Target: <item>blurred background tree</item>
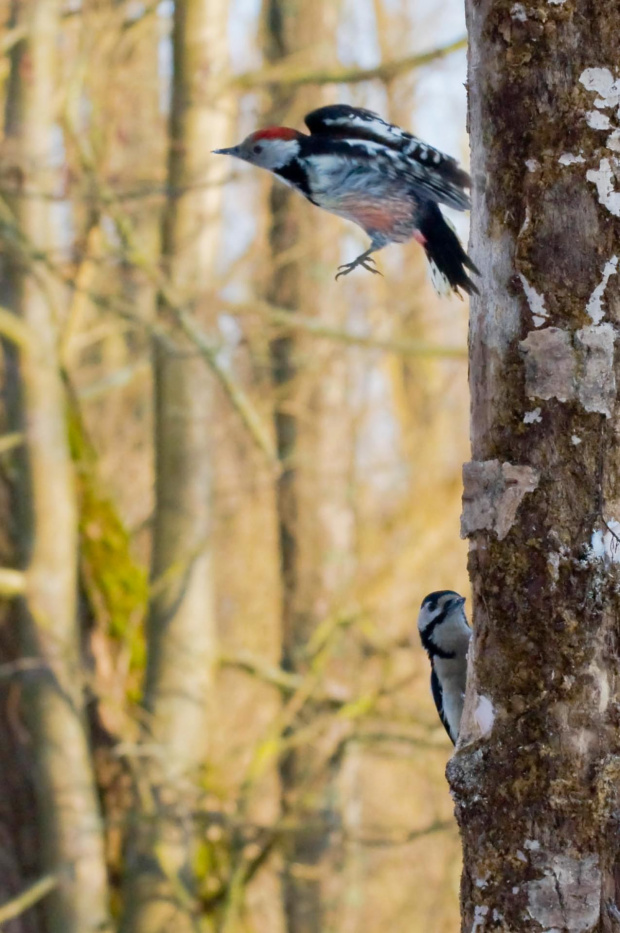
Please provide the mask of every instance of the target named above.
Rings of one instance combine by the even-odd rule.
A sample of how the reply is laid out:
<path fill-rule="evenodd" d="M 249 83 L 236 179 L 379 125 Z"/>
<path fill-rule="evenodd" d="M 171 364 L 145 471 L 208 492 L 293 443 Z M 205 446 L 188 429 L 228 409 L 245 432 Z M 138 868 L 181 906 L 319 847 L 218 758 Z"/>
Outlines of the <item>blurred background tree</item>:
<path fill-rule="evenodd" d="M 434 713 L 415 625 L 419 601 L 432 589 L 450 587 L 466 593 L 465 545 L 458 539 L 462 462 L 469 458 L 465 304 L 438 301 L 428 283 L 422 251 L 413 243 L 380 254 L 385 279 L 359 273 L 335 283 L 335 265 L 354 256 L 361 234 L 251 171 L 209 154 L 271 121 L 301 127 L 305 111 L 338 100 L 373 108 L 464 160 L 464 22 L 457 2 L 282 0 L 80 0 L 4 0 L 0 4 L 4 122 L 0 186 L 2 385 L 0 453 L 1 649 L 0 919 L 8 933 L 191 930 L 303 933 L 454 930 L 458 924 L 459 844 L 443 770 L 451 748 Z"/>

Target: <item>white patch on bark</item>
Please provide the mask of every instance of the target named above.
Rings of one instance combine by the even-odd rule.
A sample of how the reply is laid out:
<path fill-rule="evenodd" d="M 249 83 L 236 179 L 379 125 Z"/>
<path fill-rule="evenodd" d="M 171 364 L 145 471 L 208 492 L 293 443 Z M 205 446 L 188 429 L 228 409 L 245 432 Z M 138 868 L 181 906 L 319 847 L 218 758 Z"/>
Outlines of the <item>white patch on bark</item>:
<path fill-rule="evenodd" d="M 582 443 L 582 439 L 578 437 L 579 436 L 573 434 L 572 436 L 571 434 L 571 442 L 573 446 L 577 446 Z"/>
<path fill-rule="evenodd" d="M 529 172 L 533 173 L 540 168 L 540 163 L 535 159 L 528 159 L 524 162 Z"/>
<path fill-rule="evenodd" d="M 576 155 L 568 153 L 565 153 L 560 156 L 558 160 L 560 164 L 564 165 L 568 165 L 578 163 L 585 163 L 585 158 L 580 154 Z"/>
<path fill-rule="evenodd" d="M 540 849 L 540 842 L 537 840 L 526 840 L 524 844 L 525 848 L 531 851 L 536 851 Z"/>
<path fill-rule="evenodd" d="M 544 324 L 549 315 L 544 303 L 544 296 L 536 291 L 536 289 L 531 285 L 523 274 L 519 272 L 519 277 L 524 289 L 525 294 L 531 311 L 533 315 L 533 320 L 536 327 L 539 327 Z"/>
<path fill-rule="evenodd" d="M 482 736 L 488 735 L 491 731 L 493 727 L 495 716 L 495 711 L 492 703 L 490 699 L 483 695 L 479 695 L 477 701 L 474 713 L 474 717 Z"/>
<path fill-rule="evenodd" d="M 549 864 L 543 871 L 542 878 L 528 883 L 528 910 L 531 917 L 539 923 L 543 930 L 560 929 L 569 933 L 585 933 L 597 927 L 600 917 L 600 906 L 602 879 L 597 856 L 592 855 L 579 859 L 563 854 L 549 855 Z"/>
<path fill-rule="evenodd" d="M 525 207 L 525 214 L 523 222 L 519 232 L 519 239 L 529 227 L 531 223 L 531 212 L 529 204 Z"/>
<path fill-rule="evenodd" d="M 523 420 L 524 424 L 530 424 L 538 422 L 542 422 L 541 412 L 541 408 L 537 407 L 531 411 L 525 413 Z"/>
<path fill-rule="evenodd" d="M 618 256 L 614 255 L 606 263 L 603 270 L 601 283 L 594 289 L 587 304 L 586 310 L 594 324 L 599 324 L 602 320 L 605 314 L 602 303 L 603 296 L 607 286 L 609 278 L 617 273 L 618 261 Z"/>
<path fill-rule="evenodd" d="M 605 158 L 600 160 L 599 170 L 590 169 L 586 174 L 587 180 L 593 182 L 596 186 L 599 198 L 599 202 L 609 210 L 613 214 L 620 217 L 620 192 L 615 190 L 615 175 L 609 159 Z M 614 163 L 618 161 L 614 159 Z"/>
<path fill-rule="evenodd" d="M 594 680 L 599 696 L 598 710 L 600 714 L 604 714 L 609 705 L 611 694 L 609 679 L 608 674 L 604 667 L 600 666 L 596 663 L 592 662 L 588 669 Z"/>
<path fill-rule="evenodd" d="M 610 117 L 606 114 L 601 113 L 600 111 L 591 111 L 586 113 L 586 122 L 591 128 L 604 130 L 612 128 L 611 127 Z"/>
<path fill-rule="evenodd" d="M 519 506 L 526 493 L 535 491 L 539 482 L 539 473 L 530 466 L 501 463 L 497 460 L 473 461 L 463 465 L 463 510 L 461 518 L 461 537 L 465 537 L 479 530 L 490 530 L 495 532 L 499 540 L 505 538 L 514 523 Z"/>
<path fill-rule="evenodd" d="M 472 926 L 471 933 L 475 933 L 478 929 L 484 927 L 485 919 L 489 912 L 488 906 L 476 906 L 474 910 L 474 922 Z"/>
<path fill-rule="evenodd" d="M 613 519 L 606 523 L 604 530 L 597 530 L 592 534 L 590 547 L 592 557 L 603 561 L 607 566 L 616 563 L 620 563 L 620 522 Z"/>
<path fill-rule="evenodd" d="M 569 333 L 559 328 L 550 327 L 540 331 L 531 331 L 525 339 L 518 344 L 525 355 L 526 392 L 529 398 L 540 398 L 546 400 L 553 398 L 565 401 L 574 397 L 575 392 L 576 360 Z"/>
<path fill-rule="evenodd" d="M 528 861 L 527 857 L 521 850 L 517 850 L 516 855 L 517 859 L 525 863 L 529 862 Z"/>
<path fill-rule="evenodd" d="M 594 101 L 594 105 L 599 108 L 604 108 L 617 106 L 620 102 L 620 87 L 609 70 L 606 68 L 592 67 L 584 70 L 579 79 L 580 82 L 587 90 L 596 92 L 600 96 Z"/>
<path fill-rule="evenodd" d="M 551 552 L 547 558 L 547 565 L 554 589 L 557 584 L 559 577 L 560 554 L 556 552 Z"/>
<path fill-rule="evenodd" d="M 609 418 L 616 395 L 616 383 L 613 363 L 615 334 L 611 323 L 586 326 L 575 333 L 574 347 L 568 332 L 558 328 L 547 328 L 541 331 L 531 331 L 519 346 L 525 356 L 526 391 L 529 398 L 554 399 L 564 402 L 577 397 L 586 411 L 603 413 Z"/>
<path fill-rule="evenodd" d="M 577 397 L 586 411 L 603 413 L 606 417 L 611 417 L 612 409 L 616 396 L 616 382 L 614 368 L 614 346 L 615 334 L 612 324 L 606 323 L 582 328 L 575 335 L 575 341 L 581 364 L 577 388 Z"/>
<path fill-rule="evenodd" d="M 600 110 L 616 109 L 616 118 L 620 120 L 620 79 L 615 80 L 608 68 L 588 68 L 579 76 L 580 83 L 588 90 L 599 95 L 594 101 L 595 110 L 587 112 L 585 118 L 589 126 L 598 130 L 610 130 L 613 126 L 609 115 L 600 113 Z M 607 158 L 601 159 L 598 169 L 590 169 L 585 177 L 596 185 L 599 200 L 614 216 L 620 216 L 620 192 L 616 190 L 616 173 L 620 166 L 619 160 L 615 156 L 611 160 Z M 620 129 L 616 126 L 608 137 L 606 143 L 607 148 L 615 152 L 620 152 Z"/>

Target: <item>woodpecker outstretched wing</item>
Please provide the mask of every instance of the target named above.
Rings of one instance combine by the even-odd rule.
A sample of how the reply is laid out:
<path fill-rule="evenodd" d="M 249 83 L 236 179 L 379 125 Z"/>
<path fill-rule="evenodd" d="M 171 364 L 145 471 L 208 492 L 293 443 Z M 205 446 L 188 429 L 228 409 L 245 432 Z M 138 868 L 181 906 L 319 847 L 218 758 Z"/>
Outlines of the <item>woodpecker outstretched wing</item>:
<path fill-rule="evenodd" d="M 384 120 L 372 111 L 343 104 L 321 107 L 306 115 L 305 122 L 312 137 L 341 141 L 343 150 L 349 145 L 354 149 L 356 159 L 364 148 L 368 158 L 380 158 L 379 169 L 384 168 L 391 161 L 398 172 L 408 176 L 415 194 L 422 200 L 432 200 L 462 210 L 470 209 L 470 200 L 464 189 L 470 187 L 470 177 L 453 158 L 442 153 L 401 128 Z"/>

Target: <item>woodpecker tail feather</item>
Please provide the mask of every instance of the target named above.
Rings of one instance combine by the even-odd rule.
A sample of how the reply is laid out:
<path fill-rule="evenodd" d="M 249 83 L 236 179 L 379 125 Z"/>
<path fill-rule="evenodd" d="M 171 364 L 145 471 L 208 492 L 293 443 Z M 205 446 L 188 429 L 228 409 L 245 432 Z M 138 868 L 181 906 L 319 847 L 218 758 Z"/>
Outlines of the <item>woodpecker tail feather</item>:
<path fill-rule="evenodd" d="M 460 295 L 459 288 L 471 295 L 479 293 L 478 289 L 468 275 L 466 269 L 479 275 L 479 271 L 465 251 L 451 225 L 445 218 L 436 204 L 427 203 L 419 226 L 430 267 L 432 282 L 439 294 L 448 295 L 453 291 Z"/>

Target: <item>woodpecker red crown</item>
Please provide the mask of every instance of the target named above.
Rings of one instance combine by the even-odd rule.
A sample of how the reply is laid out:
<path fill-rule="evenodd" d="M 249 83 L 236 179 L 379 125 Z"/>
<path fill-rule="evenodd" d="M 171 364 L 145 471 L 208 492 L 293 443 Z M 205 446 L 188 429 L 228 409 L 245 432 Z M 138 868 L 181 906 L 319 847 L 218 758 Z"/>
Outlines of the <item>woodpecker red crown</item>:
<path fill-rule="evenodd" d="M 270 126 L 254 132 L 250 137 L 255 141 L 262 140 L 277 139 L 288 140 L 295 139 L 302 135 L 299 131 L 288 127 L 274 126 Z"/>

